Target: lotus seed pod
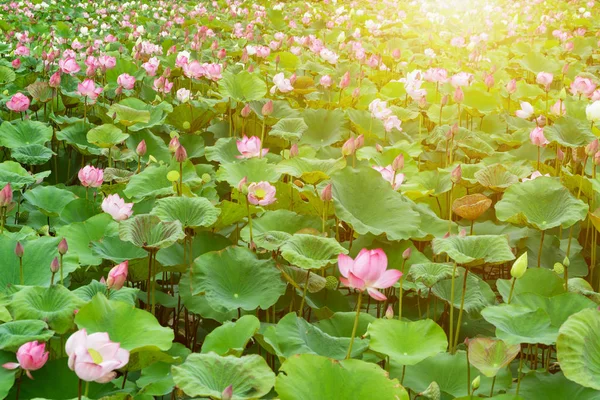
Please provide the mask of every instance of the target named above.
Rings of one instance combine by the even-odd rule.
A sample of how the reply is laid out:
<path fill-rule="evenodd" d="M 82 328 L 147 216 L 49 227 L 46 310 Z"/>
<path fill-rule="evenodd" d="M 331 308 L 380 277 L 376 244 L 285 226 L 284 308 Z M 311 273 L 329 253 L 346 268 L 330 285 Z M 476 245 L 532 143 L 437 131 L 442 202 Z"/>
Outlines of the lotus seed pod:
<path fill-rule="evenodd" d="M 176 182 L 179 180 L 180 176 L 179 172 L 174 170 L 170 171 L 169 171 L 167 175 L 167 179 L 171 182 Z"/>
<path fill-rule="evenodd" d="M 331 275 L 326 277 L 326 281 L 325 288 L 331 290 L 336 290 L 338 285 L 338 279 L 334 276 Z"/>
<path fill-rule="evenodd" d="M 184 121 L 182 125 L 183 129 L 188 130 L 189 130 L 191 126 L 190 122 L 186 121 Z"/>
<path fill-rule="evenodd" d="M 212 178 L 211 178 L 210 174 L 206 173 L 202 174 L 201 178 L 204 183 L 208 183 L 210 182 Z"/>
<path fill-rule="evenodd" d="M 553 268 L 554 272 L 560 275 L 564 273 L 565 269 L 562 263 L 556 262 L 558 263 L 555 263 Z"/>
<path fill-rule="evenodd" d="M 426 390 L 420 393 L 420 396 L 433 400 L 440 400 L 441 398 L 441 391 L 439 385 L 435 381 L 430 383 Z"/>

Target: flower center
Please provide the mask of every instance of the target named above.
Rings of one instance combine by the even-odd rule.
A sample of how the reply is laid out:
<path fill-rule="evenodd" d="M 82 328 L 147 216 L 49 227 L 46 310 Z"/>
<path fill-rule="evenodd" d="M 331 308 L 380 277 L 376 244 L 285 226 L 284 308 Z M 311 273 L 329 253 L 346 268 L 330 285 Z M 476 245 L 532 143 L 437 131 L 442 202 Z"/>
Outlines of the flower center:
<path fill-rule="evenodd" d="M 102 363 L 103 359 L 100 353 L 97 351 L 93 349 L 88 349 L 88 352 L 92 359 L 95 364 L 99 364 Z"/>
<path fill-rule="evenodd" d="M 260 199 L 264 198 L 266 195 L 266 191 L 263 189 L 257 189 L 255 192 L 255 196 Z"/>

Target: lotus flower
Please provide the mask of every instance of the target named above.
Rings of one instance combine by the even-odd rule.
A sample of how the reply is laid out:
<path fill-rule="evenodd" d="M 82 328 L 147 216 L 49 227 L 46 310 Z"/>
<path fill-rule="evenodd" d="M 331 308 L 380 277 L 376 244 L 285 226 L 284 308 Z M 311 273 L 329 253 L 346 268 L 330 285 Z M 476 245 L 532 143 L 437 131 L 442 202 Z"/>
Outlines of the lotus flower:
<path fill-rule="evenodd" d="M 247 198 L 250 204 L 264 206 L 269 205 L 273 203 L 277 200 L 275 197 L 276 192 L 276 188 L 267 182 L 262 181 L 258 183 L 251 183 L 248 187 L 248 193 Z"/>
<path fill-rule="evenodd" d="M 270 90 L 271 94 L 275 94 L 278 91 L 285 93 L 291 92 L 294 89 L 291 83 L 290 79 L 286 79 L 284 75 L 284 73 L 278 73 L 273 77 L 273 81 L 274 85 Z"/>
<path fill-rule="evenodd" d="M 94 381 L 100 383 L 107 383 L 116 377 L 114 370 L 121 368 L 129 362 L 129 352 L 121 348 L 119 343 L 111 342 L 107 333 L 101 332 L 95 333 L 88 335 L 85 329 L 81 329 L 70 336 L 66 343 L 65 348 L 68 355 L 68 367 L 75 372 L 79 378 L 85 381 Z"/>
<path fill-rule="evenodd" d="M 532 105 L 528 102 L 521 102 L 520 105 L 521 105 L 521 109 L 516 111 L 516 116 L 523 119 L 528 119 L 533 115 L 534 111 L 534 109 Z"/>
<path fill-rule="evenodd" d="M 22 368 L 30 379 L 34 379 L 30 372 L 41 369 L 48 360 L 49 352 L 45 351 L 45 343 L 38 343 L 38 341 L 32 341 L 24 344 L 20 346 L 16 354 L 18 363 L 10 362 L 2 365 L 3 368 L 13 370 L 13 369 Z"/>
<path fill-rule="evenodd" d="M 590 121 L 595 123 L 599 123 L 600 121 L 600 100 L 595 101 L 586 107 L 586 118 Z"/>
<path fill-rule="evenodd" d="M 249 138 L 244 135 L 242 139 L 237 141 L 236 143 L 238 150 L 242 154 L 236 157 L 240 159 L 246 158 L 246 159 L 250 158 L 261 157 L 265 156 L 269 151 L 269 149 L 263 148 L 261 151 L 261 140 L 257 136 L 253 136 Z"/>
<path fill-rule="evenodd" d="M 544 72 L 543 71 L 537 74 L 536 81 L 537 83 L 543 85 L 546 91 L 548 90 L 553 80 L 553 75 L 552 73 Z"/>
<path fill-rule="evenodd" d="M 81 83 L 78 84 L 77 91 L 79 95 L 90 98 L 91 100 L 95 100 L 103 90 L 101 87 L 96 88 L 94 81 L 90 79 L 86 79 Z"/>
<path fill-rule="evenodd" d="M 539 147 L 544 147 L 548 144 L 551 143 L 545 138 L 544 133 L 544 129 L 540 127 L 536 127 L 531 131 L 530 136 L 531 143 Z"/>
<path fill-rule="evenodd" d="M 355 259 L 343 254 L 338 255 L 338 264 L 341 276 L 340 281 L 347 286 L 362 291 L 366 290 L 373 299 L 381 301 L 388 299 L 385 295 L 377 290 L 392 287 L 402 276 L 402 272 L 393 269 L 387 270 L 388 263 L 386 254 L 380 249 L 370 250 L 366 249 L 362 249 Z"/>
<path fill-rule="evenodd" d="M 119 75 L 117 79 L 117 84 L 125 89 L 129 90 L 133 90 L 136 81 L 135 77 L 132 76 L 126 73 L 122 73 L 124 74 Z"/>
<path fill-rule="evenodd" d="M 590 79 L 577 76 L 570 86 L 571 93 L 574 95 L 583 95 L 589 97 L 595 92 L 596 86 Z"/>
<path fill-rule="evenodd" d="M 67 57 L 67 58 L 59 60 L 59 67 L 62 72 L 66 74 L 72 75 L 75 74 L 80 71 L 81 68 L 73 57 Z"/>
<path fill-rule="evenodd" d="M 12 96 L 10 100 L 6 104 L 7 108 L 12 111 L 17 112 L 23 112 L 28 110 L 30 103 L 29 98 L 21 93 L 17 93 Z"/>
<path fill-rule="evenodd" d="M 373 166 L 373 169 L 377 170 L 381 174 L 383 178 L 391 184 L 393 189 L 396 190 L 400 187 L 403 182 L 405 176 L 401 173 L 396 173 L 392 165 L 388 165 L 387 167 Z"/>
<path fill-rule="evenodd" d="M 117 290 L 121 289 L 126 281 L 128 273 L 128 262 L 127 260 L 112 268 L 109 272 L 107 280 L 106 279 L 107 288 Z"/>
<path fill-rule="evenodd" d="M 95 188 L 101 186 L 103 182 L 103 177 L 104 173 L 103 170 L 89 165 L 88 164 L 78 172 L 78 177 L 82 185 L 82 186 Z"/>
<path fill-rule="evenodd" d="M 102 210 L 106 213 L 110 214 L 114 220 L 119 221 L 125 220 L 130 217 L 133 213 L 132 208 L 134 203 L 127 203 L 117 194 L 113 194 L 107 196 L 103 201 L 101 205 Z"/>

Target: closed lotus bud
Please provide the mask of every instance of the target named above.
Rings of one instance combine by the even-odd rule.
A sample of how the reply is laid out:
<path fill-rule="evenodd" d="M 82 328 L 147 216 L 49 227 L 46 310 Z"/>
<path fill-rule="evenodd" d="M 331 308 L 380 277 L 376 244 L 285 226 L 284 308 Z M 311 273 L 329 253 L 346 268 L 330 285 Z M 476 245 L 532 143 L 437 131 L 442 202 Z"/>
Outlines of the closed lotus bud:
<path fill-rule="evenodd" d="M 567 268 L 570 267 L 570 261 L 568 257 L 565 257 L 563 260 L 562 264 Z"/>
<path fill-rule="evenodd" d="M 467 236 L 466 231 L 464 228 L 460 230 L 458 236 L 461 237 L 465 237 Z"/>
<path fill-rule="evenodd" d="M 321 200 L 325 202 L 331 201 L 332 199 L 332 184 L 330 183 L 324 187 L 320 194 L 320 196 Z"/>
<path fill-rule="evenodd" d="M 399 60 L 401 57 L 401 50 L 397 48 L 392 51 L 392 56 L 395 60 Z"/>
<path fill-rule="evenodd" d="M 412 253 L 412 249 L 413 248 L 409 247 L 403 251 L 402 256 L 403 260 L 407 260 L 411 257 Z"/>
<path fill-rule="evenodd" d="M 392 306 L 393 305 L 388 305 L 388 308 L 386 309 L 385 316 L 386 319 L 393 319 L 394 317 L 394 312 Z"/>
<path fill-rule="evenodd" d="M 280 63 L 280 57 L 278 54 L 275 58 L 275 63 L 278 64 Z"/>
<path fill-rule="evenodd" d="M 298 146 L 295 142 L 290 148 L 290 158 L 298 156 L 299 152 Z"/>
<path fill-rule="evenodd" d="M 399 154 L 393 161 L 392 163 L 392 167 L 394 171 L 399 171 L 403 169 L 404 167 L 404 158 L 403 154 Z"/>
<path fill-rule="evenodd" d="M 461 181 L 462 177 L 462 169 L 460 164 L 455 168 L 454 168 L 451 174 L 451 180 L 454 184 L 458 184 Z"/>
<path fill-rule="evenodd" d="M 355 149 L 357 150 L 364 146 L 364 135 L 360 134 L 362 135 L 357 136 L 355 140 Z"/>
<path fill-rule="evenodd" d="M 293 86 L 295 83 L 297 79 L 297 76 L 295 72 L 294 72 L 290 78 L 289 77 L 290 83 Z"/>
<path fill-rule="evenodd" d="M 10 185 L 10 183 L 9 183 L 1 190 L 0 191 L 0 207 L 6 207 L 12 203 L 13 198 L 13 194 L 12 189 Z"/>
<path fill-rule="evenodd" d="M 243 118 L 247 118 L 250 115 L 251 109 L 249 105 L 250 104 L 246 104 L 241 111 L 241 115 Z"/>
<path fill-rule="evenodd" d="M 360 88 L 358 87 L 354 89 L 352 93 L 352 97 L 354 98 L 358 98 L 360 95 Z"/>
<path fill-rule="evenodd" d="M 346 72 L 343 76 L 340 82 L 339 87 L 342 89 L 346 88 L 349 86 L 350 82 L 350 76 L 349 72 Z"/>
<path fill-rule="evenodd" d="M 15 250 L 14 250 L 17 257 L 22 258 L 24 253 L 24 249 L 21 243 L 19 242 L 18 241 L 15 247 Z"/>
<path fill-rule="evenodd" d="M 60 267 L 59 261 L 57 257 L 54 257 L 54 258 L 51 263 L 50 268 L 51 272 L 54 273 L 58 272 Z"/>
<path fill-rule="evenodd" d="M 137 145 L 136 150 L 136 154 L 141 157 L 145 155 L 147 151 L 147 148 L 145 140 L 143 140 Z"/>
<path fill-rule="evenodd" d="M 58 251 L 60 255 L 64 255 L 66 254 L 68 250 L 68 246 L 67 242 L 65 238 L 63 238 L 60 242 L 58 246 Z"/>
<path fill-rule="evenodd" d="M 221 400 L 231 400 L 233 396 L 233 387 L 234 386 L 230 385 L 228 387 L 224 389 L 221 395 Z"/>
<path fill-rule="evenodd" d="M 597 152 L 599 147 L 599 143 L 598 139 L 596 139 L 590 143 L 585 147 L 585 151 L 587 156 L 593 156 Z"/>
<path fill-rule="evenodd" d="M 268 116 L 272 114 L 273 112 L 273 102 L 274 101 L 270 100 L 263 106 L 261 111 L 263 116 Z"/>
<path fill-rule="evenodd" d="M 441 106 L 443 107 L 447 105 L 448 103 L 449 96 L 447 94 L 443 96 L 441 100 Z"/>
<path fill-rule="evenodd" d="M 553 269 L 554 272 L 560 275 L 564 273 L 565 269 L 563 265 L 564 264 L 562 264 L 558 262 L 554 264 Z"/>
<path fill-rule="evenodd" d="M 513 278 L 518 279 L 522 277 L 525 273 L 527 269 L 528 265 L 528 259 L 527 252 L 524 252 L 513 264 L 511 268 L 510 273 Z"/>
<path fill-rule="evenodd" d="M 478 389 L 480 387 L 481 379 L 479 374 L 472 382 L 471 385 L 474 390 Z"/>
<path fill-rule="evenodd" d="M 600 165 L 600 151 L 598 152 L 596 152 L 594 156 L 593 161 L 596 166 Z"/>
<path fill-rule="evenodd" d="M 457 87 L 453 95 L 453 99 L 455 103 L 461 103 L 464 99 L 464 93 L 461 88 L 462 87 Z"/>
<path fill-rule="evenodd" d="M 563 66 L 562 70 L 562 74 L 565 75 L 568 71 L 570 67 L 570 65 L 571 64 L 567 63 Z"/>
<path fill-rule="evenodd" d="M 174 136 L 170 141 L 168 147 L 170 152 L 174 153 L 180 145 L 180 143 L 177 136 Z"/>
<path fill-rule="evenodd" d="M 377 143 L 375 147 L 376 147 L 376 149 L 379 153 L 383 153 L 384 150 L 382 146 L 378 143 Z"/>
<path fill-rule="evenodd" d="M 516 79 L 510 79 L 512 80 L 507 83 L 506 88 L 508 93 L 511 94 L 515 93 L 516 89 Z"/>
<path fill-rule="evenodd" d="M 355 139 L 351 137 L 343 144 L 342 149 L 342 154 L 343 156 L 347 156 L 352 155 L 355 151 L 356 147 L 355 146 Z"/>
<path fill-rule="evenodd" d="M 237 190 L 240 192 L 244 193 L 244 190 L 248 188 L 246 188 L 247 182 L 247 177 L 244 177 L 238 182 L 237 186 Z"/>
<path fill-rule="evenodd" d="M 181 144 L 177 149 L 175 153 L 175 158 L 177 162 L 182 163 L 186 161 L 187 159 L 187 153 L 185 149 Z"/>

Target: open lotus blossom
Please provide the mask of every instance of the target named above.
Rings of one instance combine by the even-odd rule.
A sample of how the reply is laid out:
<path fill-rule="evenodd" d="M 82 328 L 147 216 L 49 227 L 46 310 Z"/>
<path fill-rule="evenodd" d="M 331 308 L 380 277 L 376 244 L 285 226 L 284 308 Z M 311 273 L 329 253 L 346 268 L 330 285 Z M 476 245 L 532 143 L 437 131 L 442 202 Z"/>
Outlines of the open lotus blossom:
<path fill-rule="evenodd" d="M 245 158 L 249 158 L 262 157 L 266 155 L 270 150 L 266 148 L 261 149 L 261 141 L 259 137 L 253 136 L 249 138 L 244 135 L 242 139 L 236 141 L 237 148 L 241 155 L 235 156 L 240 159 Z"/>
<path fill-rule="evenodd" d="M 78 94 L 82 96 L 86 97 L 93 101 L 99 96 L 103 89 L 100 87 L 96 87 L 94 81 L 91 79 L 87 79 L 77 85 L 77 90 Z"/>
<path fill-rule="evenodd" d="M 286 79 L 283 72 L 274 75 L 273 80 L 274 86 L 270 89 L 270 93 L 275 94 L 278 90 L 282 93 L 287 93 L 295 90 L 290 81 L 290 79 Z"/>
<path fill-rule="evenodd" d="M 85 381 L 94 381 L 100 383 L 105 383 L 113 380 L 116 376 L 116 370 L 125 366 L 129 361 L 129 351 L 121 348 L 119 343 L 111 342 L 108 333 L 102 332 L 95 333 L 88 335 L 86 329 L 81 329 L 70 336 L 66 343 L 65 348 L 68 358 L 68 367 L 75 372 L 79 378 Z"/>
<path fill-rule="evenodd" d="M 28 342 L 20 346 L 16 353 L 17 363 L 12 362 L 6 363 L 2 365 L 3 368 L 12 370 L 14 369 L 21 368 L 30 379 L 34 379 L 30 371 L 35 371 L 41 369 L 48 360 L 49 352 L 45 351 L 45 343 L 38 343 L 38 341 L 31 341 L 33 342 Z"/>
<path fill-rule="evenodd" d="M 63 59 L 59 60 L 59 67 L 62 72 L 66 74 L 71 75 L 78 73 L 81 69 L 79 65 L 76 61 L 74 57 L 70 57 Z"/>
<path fill-rule="evenodd" d="M 562 116 L 566 115 L 566 107 L 563 101 L 559 99 L 556 103 L 551 106 L 550 109 L 551 113 L 557 116 Z"/>
<path fill-rule="evenodd" d="M 372 168 L 379 172 L 386 181 L 390 182 L 394 190 L 398 190 L 403 182 L 405 176 L 401 173 L 398 173 L 394 170 L 392 165 L 388 165 L 387 167 L 373 166 Z"/>
<path fill-rule="evenodd" d="M 573 95 L 580 96 L 582 95 L 588 97 L 592 96 L 592 95 L 596 89 L 596 84 L 594 83 L 588 78 L 577 76 L 571 84 L 570 86 L 570 90 Z"/>
<path fill-rule="evenodd" d="M 545 72 L 541 72 L 537 74 L 536 78 L 536 82 L 541 85 L 544 86 L 545 90 L 547 91 L 552 83 L 553 79 L 553 74 L 551 73 Z"/>
<path fill-rule="evenodd" d="M 134 204 L 132 203 L 125 203 L 124 199 L 120 198 L 119 194 L 113 194 L 107 196 L 103 201 L 101 205 L 102 210 L 106 213 L 110 214 L 114 220 L 119 221 L 125 220 L 130 217 L 133 213 L 132 208 Z"/>
<path fill-rule="evenodd" d="M 338 254 L 338 265 L 341 276 L 340 279 L 341 283 L 348 287 L 362 291 L 367 290 L 368 294 L 374 299 L 379 301 L 383 301 L 388 298 L 377 289 L 385 289 L 394 285 L 402 276 L 402 272 L 394 269 L 387 270 L 388 261 L 386 255 L 382 249 L 373 249 L 375 250 L 362 249 L 355 259 L 343 254 Z"/>
<path fill-rule="evenodd" d="M 6 103 L 6 107 L 10 110 L 16 112 L 22 112 L 27 111 L 30 105 L 30 99 L 26 96 L 21 93 L 17 93 L 12 96 L 10 100 Z"/>
<path fill-rule="evenodd" d="M 87 165 L 83 168 L 78 171 L 78 177 L 83 187 L 91 187 L 93 188 L 101 186 L 103 182 L 104 172 L 103 170 L 89 165 Z"/>
<path fill-rule="evenodd" d="M 586 107 L 586 118 L 590 121 L 597 124 L 600 123 L 600 100 L 595 101 Z"/>
<path fill-rule="evenodd" d="M 251 183 L 248 187 L 248 193 L 247 197 L 250 204 L 256 205 L 265 206 L 269 205 L 273 203 L 277 200 L 275 197 L 276 192 L 276 188 L 267 182 L 262 181 L 257 183 Z"/>
<path fill-rule="evenodd" d="M 391 116 L 393 112 L 387 106 L 387 102 L 379 99 L 374 99 L 369 105 L 369 111 L 371 112 L 371 116 L 378 119 L 383 120 Z"/>
<path fill-rule="evenodd" d="M 521 102 L 520 105 L 521 105 L 521 109 L 516 111 L 516 116 L 523 119 L 528 119 L 533 115 L 534 111 L 534 109 L 532 105 L 528 102 Z"/>
<path fill-rule="evenodd" d="M 117 79 L 117 84 L 123 88 L 129 90 L 135 89 L 134 88 L 136 80 L 135 77 L 132 76 L 126 73 L 122 73 L 124 74 L 119 75 Z"/>
<path fill-rule="evenodd" d="M 450 81 L 452 85 L 454 88 L 466 86 L 470 85 L 473 79 L 473 75 L 469 73 L 465 72 L 459 72 L 451 77 Z"/>
<path fill-rule="evenodd" d="M 536 127 L 531 131 L 530 136 L 531 143 L 539 147 L 544 147 L 548 144 L 550 143 L 546 138 L 544 135 L 544 129 L 540 127 Z"/>

